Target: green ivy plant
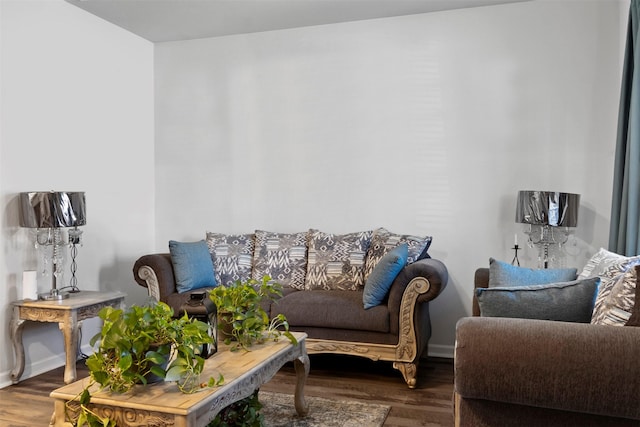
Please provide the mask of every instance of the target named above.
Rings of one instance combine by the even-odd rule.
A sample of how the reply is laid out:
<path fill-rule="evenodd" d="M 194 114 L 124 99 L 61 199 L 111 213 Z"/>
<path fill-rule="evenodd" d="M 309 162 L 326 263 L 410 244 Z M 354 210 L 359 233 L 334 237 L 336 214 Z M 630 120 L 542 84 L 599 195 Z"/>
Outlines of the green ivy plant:
<path fill-rule="evenodd" d="M 146 384 L 152 379 L 159 380 L 176 381 L 179 389 L 185 393 L 193 393 L 201 388 L 221 385 L 224 381 L 223 375 L 200 384 L 199 377 L 204 367 L 204 359 L 200 354 L 202 345 L 214 343 L 208 332 L 208 324 L 184 315 L 178 318 L 173 318 L 173 309 L 161 301 L 151 305 L 141 306 L 132 306 L 125 311 L 111 307 L 105 307 L 98 313 L 104 324 L 100 332 L 91 339 L 90 343 L 93 347 L 99 342 L 97 349 L 86 361 L 92 381 L 79 397 L 80 411 L 76 422 L 77 426 L 98 426 L 111 427 L 110 420 L 100 417 L 89 409 L 90 398 L 89 387 L 96 383 L 117 393 L 125 393 L 137 384 Z"/>
<path fill-rule="evenodd" d="M 293 344 L 297 344 L 297 340 L 289 331 L 289 325 L 285 316 L 281 314 L 271 319 L 261 306 L 262 301 L 273 301 L 282 296 L 282 286 L 272 281 L 269 276 L 264 276 L 261 281 L 250 279 L 246 281 L 237 281 L 228 286 L 222 285 L 213 288 L 209 293 L 209 297 L 217 307 L 218 319 L 218 325 L 221 335 L 228 334 L 224 342 L 229 345 L 233 342 L 231 349 L 233 351 L 240 349 L 250 350 L 251 346 L 256 343 L 261 343 L 269 339 L 277 339 L 284 334 Z"/>
<path fill-rule="evenodd" d="M 252 395 L 233 403 L 222 410 L 213 421 L 208 424 L 208 427 L 264 427 L 264 417 L 259 411 L 263 406 L 258 397 L 258 389 Z"/>

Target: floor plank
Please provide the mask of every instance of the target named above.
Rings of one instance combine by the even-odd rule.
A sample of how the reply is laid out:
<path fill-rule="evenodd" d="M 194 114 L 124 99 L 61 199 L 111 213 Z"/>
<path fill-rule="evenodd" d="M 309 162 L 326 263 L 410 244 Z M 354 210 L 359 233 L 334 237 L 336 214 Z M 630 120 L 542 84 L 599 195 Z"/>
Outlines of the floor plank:
<path fill-rule="evenodd" d="M 305 388 L 305 395 L 339 399 L 357 400 L 389 405 L 391 409 L 384 427 L 412 427 L 416 426 L 443 427 L 453 426 L 452 406 L 453 380 L 453 365 L 451 359 L 430 358 L 422 361 L 419 367 L 417 388 L 413 389 L 407 387 L 399 371 L 393 369 L 392 364 L 387 362 L 375 362 L 368 359 L 347 356 L 327 355 L 311 355 L 311 369 Z M 63 368 L 59 368 L 0 390 L 0 427 L 47 427 L 53 410 L 53 400 L 48 397 L 51 391 L 63 385 Z M 286 364 L 272 380 L 262 386 L 265 391 L 293 394 L 296 380 L 295 371 L 292 364 Z M 78 377 L 88 376 L 88 370 L 81 360 L 77 365 Z"/>

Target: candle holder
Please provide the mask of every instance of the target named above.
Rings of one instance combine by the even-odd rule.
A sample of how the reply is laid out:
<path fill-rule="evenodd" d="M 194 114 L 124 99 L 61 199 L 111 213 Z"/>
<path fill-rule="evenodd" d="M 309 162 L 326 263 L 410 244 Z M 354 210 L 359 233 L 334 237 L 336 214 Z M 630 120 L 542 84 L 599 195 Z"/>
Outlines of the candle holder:
<path fill-rule="evenodd" d="M 511 262 L 511 265 L 515 265 L 520 266 L 520 263 L 518 257 L 518 251 L 520 248 L 517 243 L 516 243 L 512 249 L 515 251 L 514 257 Z"/>

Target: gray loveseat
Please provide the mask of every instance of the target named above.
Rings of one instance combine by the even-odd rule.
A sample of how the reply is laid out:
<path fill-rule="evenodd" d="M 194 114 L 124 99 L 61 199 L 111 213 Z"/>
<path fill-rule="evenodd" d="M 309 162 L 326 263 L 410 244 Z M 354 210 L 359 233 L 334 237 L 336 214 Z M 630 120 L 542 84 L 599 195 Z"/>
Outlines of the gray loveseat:
<path fill-rule="evenodd" d="M 381 304 L 365 310 L 363 306 L 363 290 L 360 285 L 354 290 L 330 289 L 299 289 L 284 285 L 283 297 L 265 308 L 272 317 L 280 313 L 285 315 L 292 330 L 307 332 L 307 353 L 332 353 L 359 356 L 376 360 L 393 362 L 393 366 L 402 373 L 407 384 L 412 388 L 416 387 L 417 368 L 420 358 L 426 351 L 431 332 L 429 302 L 437 297 L 445 288 L 448 278 L 447 269 L 441 261 L 429 258 L 425 251 L 420 259 L 405 266 L 395 278 L 388 293 Z M 172 260 L 170 253 L 158 253 L 141 256 L 134 264 L 133 273 L 137 283 L 148 289 L 149 295 L 172 306 L 176 312 L 190 296 L 190 292 L 178 293 Z M 312 249 L 304 253 L 306 258 Z M 202 288 L 192 292 L 202 292 Z M 255 251 L 259 250 L 257 242 Z"/>

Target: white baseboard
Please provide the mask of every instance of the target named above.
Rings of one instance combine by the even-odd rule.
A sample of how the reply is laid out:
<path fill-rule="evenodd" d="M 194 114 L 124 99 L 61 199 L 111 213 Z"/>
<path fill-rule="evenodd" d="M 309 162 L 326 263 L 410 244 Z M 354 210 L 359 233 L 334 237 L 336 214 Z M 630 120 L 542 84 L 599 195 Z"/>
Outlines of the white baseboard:
<path fill-rule="evenodd" d="M 30 369 L 26 369 L 20 379 L 22 381 L 27 379 L 47 372 L 65 365 L 66 358 L 64 353 L 61 354 L 53 355 L 45 359 L 35 361 L 31 363 Z M 11 370 L 0 372 L 0 389 L 12 385 L 11 376 Z M 90 355 L 93 351 L 92 347 L 88 344 L 81 346 L 81 351 L 85 354 Z"/>
<path fill-rule="evenodd" d="M 428 344 L 428 356 L 433 357 L 443 358 L 447 358 L 454 359 L 454 346 L 450 345 L 436 345 Z"/>
<path fill-rule="evenodd" d="M 25 369 L 25 371 L 21 377 L 20 381 L 36 376 L 65 365 L 65 357 L 64 353 L 59 355 L 53 355 L 45 359 L 32 362 L 29 369 Z M 3 388 L 12 384 L 11 377 L 11 370 L 0 373 L 0 388 Z"/>

